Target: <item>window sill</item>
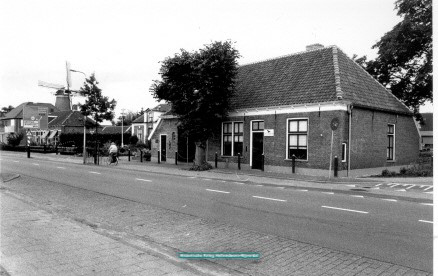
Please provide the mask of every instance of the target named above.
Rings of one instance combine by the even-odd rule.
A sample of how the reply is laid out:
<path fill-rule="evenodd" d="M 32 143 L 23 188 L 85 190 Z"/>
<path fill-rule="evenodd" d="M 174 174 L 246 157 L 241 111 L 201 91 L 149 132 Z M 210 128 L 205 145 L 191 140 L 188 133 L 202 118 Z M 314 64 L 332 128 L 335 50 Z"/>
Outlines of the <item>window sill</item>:
<path fill-rule="evenodd" d="M 295 159 L 296 162 L 308 162 L 308 159 L 305 160 L 301 159 Z M 284 159 L 284 161 L 292 161 L 292 159 Z"/>

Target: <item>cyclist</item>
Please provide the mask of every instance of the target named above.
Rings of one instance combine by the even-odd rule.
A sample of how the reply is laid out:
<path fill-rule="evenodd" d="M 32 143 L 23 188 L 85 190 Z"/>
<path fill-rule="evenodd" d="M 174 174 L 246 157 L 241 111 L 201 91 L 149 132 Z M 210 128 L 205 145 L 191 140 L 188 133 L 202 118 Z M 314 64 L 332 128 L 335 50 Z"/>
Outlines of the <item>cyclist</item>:
<path fill-rule="evenodd" d="M 116 161 L 118 149 L 114 142 L 112 142 L 109 148 L 109 154 L 111 157 L 111 163 L 115 163 Z"/>

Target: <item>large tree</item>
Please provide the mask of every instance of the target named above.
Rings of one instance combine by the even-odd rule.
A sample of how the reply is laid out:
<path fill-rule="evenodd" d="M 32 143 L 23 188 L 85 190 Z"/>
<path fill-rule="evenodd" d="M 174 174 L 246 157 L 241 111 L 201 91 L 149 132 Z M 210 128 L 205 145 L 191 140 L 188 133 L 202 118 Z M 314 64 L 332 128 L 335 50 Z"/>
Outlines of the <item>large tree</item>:
<path fill-rule="evenodd" d="M 95 133 L 97 138 L 99 124 L 105 120 L 111 121 L 114 117 L 114 110 L 116 106 L 116 102 L 113 98 L 111 101 L 108 97 L 102 95 L 102 90 L 97 86 L 99 83 L 96 79 L 93 73 L 89 78 L 87 78 L 83 85 L 80 89 L 79 94 L 86 97 L 85 104 L 80 105 L 81 109 L 81 113 L 85 116 L 90 117 L 95 121 Z M 96 154 L 95 152 L 95 164 L 96 162 Z M 97 150 L 97 141 L 96 143 L 96 152 Z"/>
<path fill-rule="evenodd" d="M 237 60 L 240 56 L 238 51 L 234 47 L 232 42 L 214 42 L 195 52 L 189 52 L 183 49 L 173 57 L 169 57 L 164 60 L 160 70 L 162 81 L 155 81 L 150 90 L 156 99 L 171 103 L 173 112 L 178 115 L 179 125 L 185 134 L 195 138 L 196 149 L 195 158 L 195 168 L 203 167 L 206 163 L 206 142 L 211 136 L 214 131 L 227 115 L 230 100 L 235 90 L 235 78 L 237 74 Z"/>
<path fill-rule="evenodd" d="M 417 114 L 419 110 L 419 106 L 423 104 L 427 101 L 433 101 L 432 88 L 432 64 L 433 60 L 432 49 L 432 0 L 399 0 L 395 2 L 395 9 L 398 10 L 397 14 L 402 17 L 402 21 L 394 26 L 392 30 L 386 33 L 373 47 L 378 49 L 378 57 L 374 60 L 368 61 L 363 57 L 357 60 L 363 67 L 381 83 L 386 87 L 389 88 L 394 95 L 401 100 Z"/>

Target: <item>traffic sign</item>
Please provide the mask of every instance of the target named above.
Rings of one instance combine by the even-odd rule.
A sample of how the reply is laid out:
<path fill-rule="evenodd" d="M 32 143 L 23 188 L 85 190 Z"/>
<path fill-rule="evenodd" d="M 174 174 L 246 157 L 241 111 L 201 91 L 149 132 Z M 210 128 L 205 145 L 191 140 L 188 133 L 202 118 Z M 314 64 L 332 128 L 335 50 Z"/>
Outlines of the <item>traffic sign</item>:
<path fill-rule="evenodd" d="M 26 105 L 23 109 L 23 127 L 25 128 L 32 129 L 36 129 L 47 130 L 48 128 L 48 107 L 39 106 L 33 105 Z"/>

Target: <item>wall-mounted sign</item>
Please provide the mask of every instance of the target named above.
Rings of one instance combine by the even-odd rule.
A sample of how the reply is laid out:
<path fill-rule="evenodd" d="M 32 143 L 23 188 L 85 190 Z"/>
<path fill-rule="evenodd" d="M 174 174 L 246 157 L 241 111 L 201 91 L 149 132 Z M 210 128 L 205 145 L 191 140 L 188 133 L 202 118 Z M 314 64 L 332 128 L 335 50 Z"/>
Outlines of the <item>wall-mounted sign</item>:
<path fill-rule="evenodd" d="M 274 129 L 264 129 L 264 136 L 274 136 Z"/>
<path fill-rule="evenodd" d="M 48 128 L 48 107 L 26 105 L 23 109 L 23 126 L 24 128 L 35 129 L 47 130 Z"/>

